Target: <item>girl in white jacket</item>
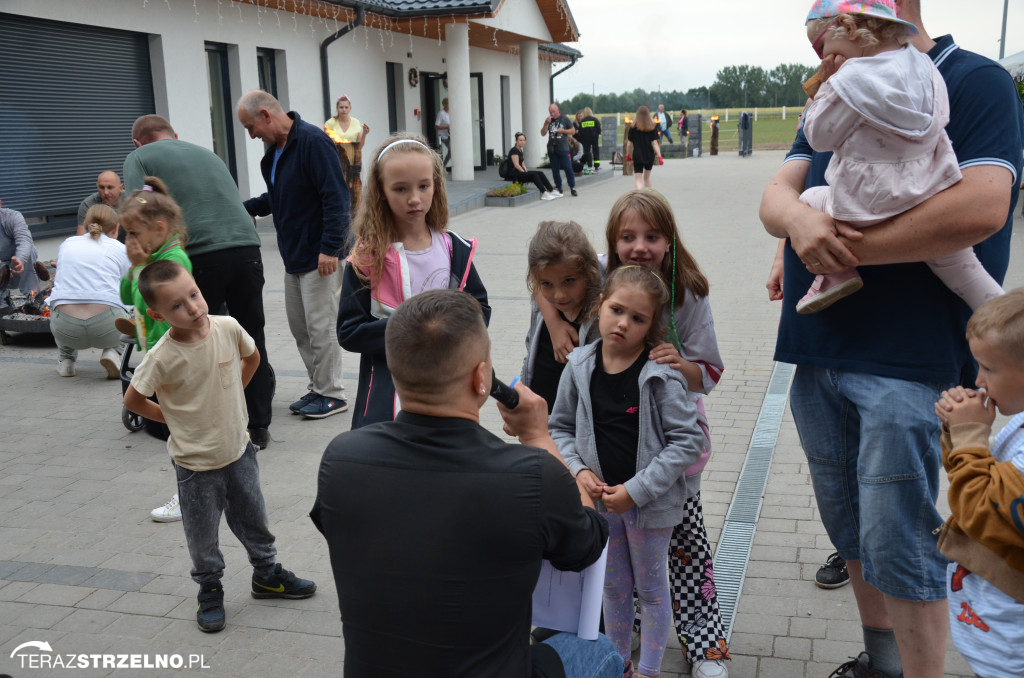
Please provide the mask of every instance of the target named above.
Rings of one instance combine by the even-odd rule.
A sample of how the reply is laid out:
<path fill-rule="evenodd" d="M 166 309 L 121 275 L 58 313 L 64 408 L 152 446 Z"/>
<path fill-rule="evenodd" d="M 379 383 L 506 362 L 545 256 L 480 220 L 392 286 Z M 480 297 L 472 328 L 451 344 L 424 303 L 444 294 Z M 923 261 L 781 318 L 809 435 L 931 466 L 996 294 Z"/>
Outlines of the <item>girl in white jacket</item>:
<path fill-rule="evenodd" d="M 898 18 L 892 0 L 817 0 L 806 19 L 807 37 L 819 58 L 834 57 L 841 67 L 820 86 L 803 115 L 803 131 L 814 151 L 835 151 L 825 175 L 829 185 L 805 190 L 800 201 L 858 228 L 871 226 L 910 209 L 959 181 L 962 176 L 949 139 L 944 129 L 949 120 L 949 101 L 944 81 L 929 57 L 905 42 L 906 36 L 918 33 L 914 25 Z M 944 284 L 974 308 L 1004 292 L 985 270 L 970 247 L 947 256 L 925 262 Z M 855 267 L 837 274 L 817 275 L 811 289 L 796 305 L 798 313 L 814 313 L 859 290 L 864 285 Z M 816 262 L 805 262 L 813 274 Z"/>

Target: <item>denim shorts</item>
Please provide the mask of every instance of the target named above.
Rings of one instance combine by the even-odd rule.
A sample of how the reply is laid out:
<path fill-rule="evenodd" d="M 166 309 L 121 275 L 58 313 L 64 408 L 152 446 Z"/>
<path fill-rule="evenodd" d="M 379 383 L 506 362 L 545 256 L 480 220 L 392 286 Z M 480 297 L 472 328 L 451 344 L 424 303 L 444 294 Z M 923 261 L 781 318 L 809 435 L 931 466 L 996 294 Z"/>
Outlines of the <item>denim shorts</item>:
<path fill-rule="evenodd" d="M 864 579 L 887 595 L 910 601 L 938 601 L 946 597 L 945 574 L 947 559 L 937 551 L 937 529 L 944 522 L 936 507 L 941 468 L 940 429 L 933 407 L 946 385 L 916 382 L 865 374 L 798 366 L 790 393 L 791 407 L 809 467 L 820 515 L 833 545 L 844 559 L 861 561 Z"/>

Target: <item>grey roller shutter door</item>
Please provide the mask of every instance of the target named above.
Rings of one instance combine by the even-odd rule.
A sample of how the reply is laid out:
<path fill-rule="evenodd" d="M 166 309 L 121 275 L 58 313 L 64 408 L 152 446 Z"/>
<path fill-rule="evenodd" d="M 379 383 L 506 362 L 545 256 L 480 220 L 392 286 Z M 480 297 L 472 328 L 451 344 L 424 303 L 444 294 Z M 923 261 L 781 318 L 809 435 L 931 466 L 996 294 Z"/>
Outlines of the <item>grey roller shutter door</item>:
<path fill-rule="evenodd" d="M 95 191 L 96 176 L 103 170 L 121 171 L 125 157 L 134 149 L 129 134 L 137 116 L 155 112 L 147 35 L 143 34 L 0 13 L 0 197 L 5 207 L 16 209 L 28 217 L 74 214 L 81 200 Z"/>

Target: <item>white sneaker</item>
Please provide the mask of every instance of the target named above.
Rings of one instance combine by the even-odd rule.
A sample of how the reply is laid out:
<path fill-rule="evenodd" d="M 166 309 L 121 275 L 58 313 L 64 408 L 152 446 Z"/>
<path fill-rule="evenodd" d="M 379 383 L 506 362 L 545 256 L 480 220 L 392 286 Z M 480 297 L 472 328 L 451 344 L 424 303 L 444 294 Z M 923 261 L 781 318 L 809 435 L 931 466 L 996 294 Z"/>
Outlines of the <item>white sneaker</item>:
<path fill-rule="evenodd" d="M 552 200 L 556 199 L 557 196 L 554 195 L 553 192 L 546 192 L 542 194 L 541 199 L 544 200 Z"/>
<path fill-rule="evenodd" d="M 61 377 L 76 377 L 75 360 L 69 359 L 59 359 L 57 371 Z"/>
<path fill-rule="evenodd" d="M 182 519 L 178 495 L 176 492 L 171 499 L 166 504 L 151 511 L 151 519 L 156 522 L 160 522 L 165 523 L 178 521 Z"/>
<path fill-rule="evenodd" d="M 697 660 L 692 667 L 692 674 L 693 678 L 728 678 L 728 670 L 724 662 L 720 660 Z"/>
<path fill-rule="evenodd" d="M 563 194 L 559 191 L 555 190 L 550 192 L 553 197 L 553 199 L 562 198 Z"/>
<path fill-rule="evenodd" d="M 114 348 L 104 349 L 101 355 L 100 364 L 107 370 L 107 379 L 115 379 L 119 378 L 119 362 L 120 356 Z"/>

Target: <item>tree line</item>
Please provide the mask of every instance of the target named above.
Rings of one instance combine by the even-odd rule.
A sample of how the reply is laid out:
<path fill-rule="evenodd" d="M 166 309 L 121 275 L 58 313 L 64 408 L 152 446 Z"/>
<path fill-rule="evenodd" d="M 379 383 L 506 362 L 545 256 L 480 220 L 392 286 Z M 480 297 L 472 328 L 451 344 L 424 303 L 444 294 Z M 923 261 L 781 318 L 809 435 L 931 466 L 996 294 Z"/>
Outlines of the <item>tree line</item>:
<path fill-rule="evenodd" d="M 639 88 L 619 94 L 599 94 L 581 93 L 559 104 L 563 111 L 574 113 L 589 105 L 596 115 L 636 110 L 642 104 L 656 109 L 658 104 L 664 104 L 668 110 L 711 108 L 738 108 L 803 106 L 807 98 L 801 87 L 802 83 L 816 71 L 817 67 L 798 64 L 781 64 L 770 70 L 750 65 L 728 66 L 717 72 L 715 82 L 709 87 L 701 86 L 684 91 L 650 91 Z"/>

